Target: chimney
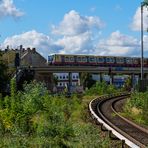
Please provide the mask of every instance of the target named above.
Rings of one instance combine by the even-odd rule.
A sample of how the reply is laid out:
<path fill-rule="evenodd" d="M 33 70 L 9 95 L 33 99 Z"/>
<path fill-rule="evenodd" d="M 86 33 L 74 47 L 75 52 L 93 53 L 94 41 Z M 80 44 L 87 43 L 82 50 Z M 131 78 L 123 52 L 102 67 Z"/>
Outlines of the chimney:
<path fill-rule="evenodd" d="M 25 48 L 22 48 L 22 52 L 26 51 L 25 50 Z"/>
<path fill-rule="evenodd" d="M 30 47 L 28 47 L 27 50 L 29 53 L 31 51 Z"/>
<path fill-rule="evenodd" d="M 20 45 L 20 50 L 24 49 L 23 48 L 23 45 Z"/>
<path fill-rule="evenodd" d="M 32 52 L 35 53 L 36 52 L 36 48 L 32 48 Z"/>

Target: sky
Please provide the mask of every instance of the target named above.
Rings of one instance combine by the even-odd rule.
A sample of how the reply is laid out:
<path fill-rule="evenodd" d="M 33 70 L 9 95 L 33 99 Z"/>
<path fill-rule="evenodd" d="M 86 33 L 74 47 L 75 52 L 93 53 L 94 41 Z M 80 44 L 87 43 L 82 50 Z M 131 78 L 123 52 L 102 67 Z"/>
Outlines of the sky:
<path fill-rule="evenodd" d="M 117 56 L 141 56 L 141 31 L 140 33 L 141 16 L 140 5 L 143 0 L 0 0 L 0 48 L 5 49 L 9 44 L 9 48 L 18 48 L 21 44 L 25 48 L 29 47 L 31 48 L 35 47 L 37 51 L 41 54 L 46 58 L 50 54 L 58 53 L 65 54 L 89 54 L 94 55 Z M 144 38 L 144 57 L 148 57 L 148 32 L 146 31 L 148 27 L 148 8 L 144 7 L 143 15 L 144 33 L 143 40 Z"/>

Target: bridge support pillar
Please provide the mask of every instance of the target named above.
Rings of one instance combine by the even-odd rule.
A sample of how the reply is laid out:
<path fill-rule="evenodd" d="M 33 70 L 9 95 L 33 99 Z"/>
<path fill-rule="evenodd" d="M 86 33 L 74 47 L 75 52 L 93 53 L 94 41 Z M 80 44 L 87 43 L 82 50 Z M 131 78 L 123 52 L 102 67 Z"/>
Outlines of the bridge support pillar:
<path fill-rule="evenodd" d="M 103 75 L 104 74 L 100 73 L 100 82 L 103 82 Z"/>
<path fill-rule="evenodd" d="M 113 85 L 114 77 L 114 75 L 112 73 L 110 76 L 110 84 Z"/>
<path fill-rule="evenodd" d="M 68 76 L 69 80 L 68 90 L 69 96 L 71 94 L 72 82 L 72 72 L 70 72 L 68 73 L 69 77 Z"/>
<path fill-rule="evenodd" d="M 131 74 L 131 86 L 134 90 L 135 86 L 135 74 Z"/>

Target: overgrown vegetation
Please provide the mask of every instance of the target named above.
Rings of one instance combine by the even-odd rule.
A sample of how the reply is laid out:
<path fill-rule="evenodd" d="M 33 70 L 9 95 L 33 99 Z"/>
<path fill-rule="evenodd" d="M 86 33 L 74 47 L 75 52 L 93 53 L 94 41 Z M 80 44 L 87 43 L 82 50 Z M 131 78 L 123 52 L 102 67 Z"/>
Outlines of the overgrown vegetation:
<path fill-rule="evenodd" d="M 101 82 L 103 83 L 96 82 L 91 88 L 86 91 L 86 95 L 91 95 L 89 96 L 94 95 L 98 95 L 96 96 L 100 95 L 111 94 L 116 93 L 121 91 L 123 90 L 117 89 L 116 89 L 114 85 L 107 85 L 107 83 L 105 82 Z"/>
<path fill-rule="evenodd" d="M 6 90 L 8 78 L 7 70 L 8 68 L 2 57 L 2 53 L 0 50 L 0 94 L 4 94 L 5 90 Z"/>
<path fill-rule="evenodd" d="M 88 104 L 87 98 L 78 96 L 79 98 L 75 95 L 70 98 L 66 98 L 63 96 L 52 96 L 48 94 L 48 92 L 42 83 L 38 83 L 34 81 L 30 84 L 24 84 L 24 92 L 16 92 L 15 80 L 11 80 L 11 95 L 4 98 L 0 98 L 0 147 L 99 147 L 105 148 L 109 146 L 109 139 L 101 139 L 98 128 L 97 128 L 89 122 L 87 120 L 88 116 L 87 115 L 88 113 L 86 109 Z M 99 91 L 100 86 L 105 84 L 97 84 L 97 89 L 94 87 L 91 89 L 92 93 L 97 93 L 94 91 Z"/>
<path fill-rule="evenodd" d="M 144 93 L 142 93 L 136 92 L 132 94 L 131 98 L 127 101 L 125 106 L 124 109 L 124 115 L 129 117 L 137 122 L 137 123 L 147 125 L 148 127 L 148 91 Z"/>

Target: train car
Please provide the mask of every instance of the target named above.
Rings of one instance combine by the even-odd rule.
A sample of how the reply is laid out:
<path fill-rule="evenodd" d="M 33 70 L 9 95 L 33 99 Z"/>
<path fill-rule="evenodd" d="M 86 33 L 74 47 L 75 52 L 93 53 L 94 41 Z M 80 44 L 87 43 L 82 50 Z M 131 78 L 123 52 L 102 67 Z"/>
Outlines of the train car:
<path fill-rule="evenodd" d="M 54 55 L 49 55 L 47 61 L 48 64 L 53 65 L 61 65 L 62 63 L 62 56 L 59 54 L 52 54 Z"/>
<path fill-rule="evenodd" d="M 140 67 L 141 63 L 141 59 L 137 57 L 122 57 L 106 56 L 102 56 L 84 55 L 77 55 L 59 54 L 52 54 L 54 55 L 49 55 L 47 60 L 48 64 L 57 65 L 77 65 L 81 66 L 87 65 L 92 66 L 90 65 L 97 66 L 106 66 L 119 67 L 123 66 L 124 67 Z M 145 67 L 148 67 L 148 58 L 144 58 L 144 63 L 143 63 Z"/>
<path fill-rule="evenodd" d="M 116 61 L 116 64 L 120 66 L 123 66 L 125 63 L 125 58 L 123 57 L 115 57 Z"/>
<path fill-rule="evenodd" d="M 134 58 L 133 59 L 133 66 L 136 67 L 140 66 L 140 58 L 136 57 Z"/>
<path fill-rule="evenodd" d="M 144 58 L 143 61 L 143 65 L 146 67 L 148 67 L 148 59 L 146 58 Z"/>
<path fill-rule="evenodd" d="M 89 65 L 97 65 L 97 63 L 96 56 L 90 55 L 88 57 L 88 61 Z"/>
<path fill-rule="evenodd" d="M 62 61 L 62 63 L 67 65 L 70 64 L 68 65 L 72 65 L 76 62 L 75 61 L 74 55 L 61 55 Z"/>
<path fill-rule="evenodd" d="M 133 58 L 129 57 L 125 57 L 125 66 L 129 67 L 133 66 Z"/>
<path fill-rule="evenodd" d="M 96 56 L 96 64 L 99 66 L 104 66 L 105 64 L 105 57 L 103 56 Z"/>
<path fill-rule="evenodd" d="M 106 57 L 105 58 L 105 63 L 110 66 L 114 66 L 115 62 L 115 57 L 108 56 Z"/>
<path fill-rule="evenodd" d="M 75 64 L 78 65 L 88 65 L 88 56 L 84 55 L 75 55 Z"/>

